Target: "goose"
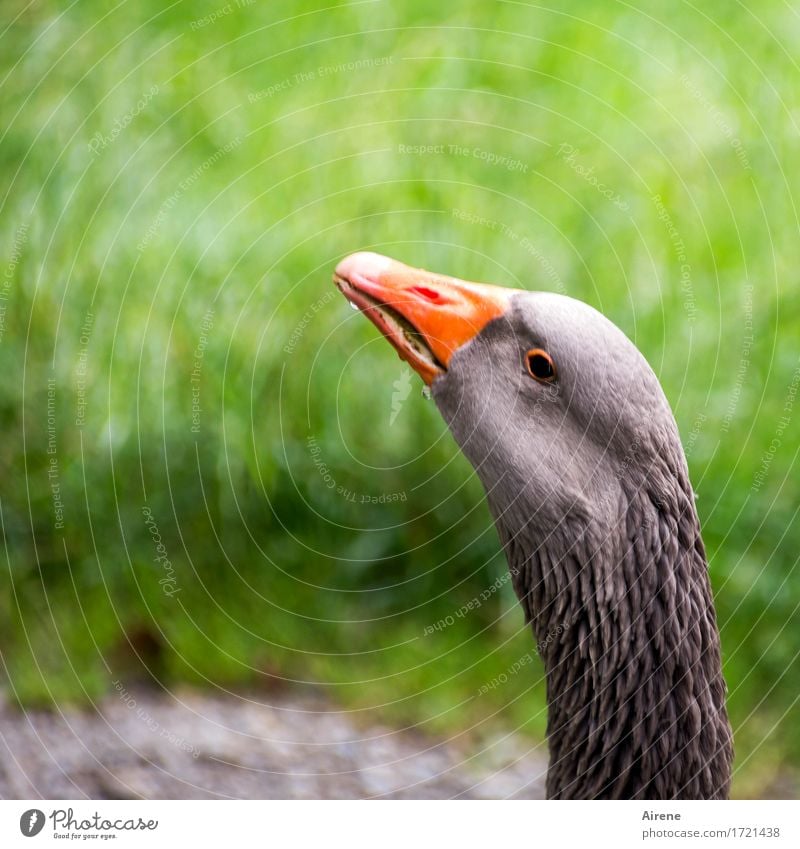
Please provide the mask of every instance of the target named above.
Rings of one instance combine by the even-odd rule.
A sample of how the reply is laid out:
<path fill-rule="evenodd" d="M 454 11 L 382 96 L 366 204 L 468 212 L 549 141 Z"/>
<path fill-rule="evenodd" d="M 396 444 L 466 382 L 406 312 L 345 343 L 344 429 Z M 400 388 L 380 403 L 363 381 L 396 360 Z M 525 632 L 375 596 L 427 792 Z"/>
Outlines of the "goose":
<path fill-rule="evenodd" d="M 376 253 L 358 251 L 336 266 L 333 280 L 346 299 L 372 321 L 427 386 L 452 435 L 480 478 L 509 568 L 510 579 L 540 651 L 546 676 L 548 767 L 545 793 L 549 799 L 717 799 L 729 797 L 733 751 L 719 638 L 705 552 L 687 466 L 674 416 L 656 375 L 636 347 L 618 327 L 591 306 L 562 294 L 503 288 L 428 272 Z"/>

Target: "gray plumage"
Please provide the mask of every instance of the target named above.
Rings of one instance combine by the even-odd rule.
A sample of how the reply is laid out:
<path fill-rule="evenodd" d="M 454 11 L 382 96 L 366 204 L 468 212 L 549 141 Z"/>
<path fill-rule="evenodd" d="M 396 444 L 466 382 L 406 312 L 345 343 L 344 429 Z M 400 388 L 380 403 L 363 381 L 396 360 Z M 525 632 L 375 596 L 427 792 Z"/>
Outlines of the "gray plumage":
<path fill-rule="evenodd" d="M 549 765 L 546 794 L 551 798 L 711 799 L 728 796 L 732 757 L 732 735 L 726 713 L 719 640 L 705 554 L 686 464 L 675 421 L 657 378 L 634 345 L 606 318 L 582 302 L 551 293 L 521 293 L 511 298 L 511 308 L 453 354 L 446 372 L 433 380 L 432 395 L 460 446 L 482 480 L 520 601 L 541 649 L 547 677 Z M 531 379 L 524 358 L 530 348 L 545 348 L 556 364 L 558 380 L 550 386 Z"/>

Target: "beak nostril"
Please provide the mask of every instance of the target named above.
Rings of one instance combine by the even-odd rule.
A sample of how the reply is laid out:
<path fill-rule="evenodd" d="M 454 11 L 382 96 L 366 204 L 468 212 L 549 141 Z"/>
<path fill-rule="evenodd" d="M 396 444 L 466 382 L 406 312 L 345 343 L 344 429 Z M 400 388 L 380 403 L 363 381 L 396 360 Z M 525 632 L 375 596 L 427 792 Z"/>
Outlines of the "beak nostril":
<path fill-rule="evenodd" d="M 410 290 L 432 302 L 436 302 L 441 300 L 441 296 L 439 292 L 430 288 L 423 286 L 410 286 Z"/>

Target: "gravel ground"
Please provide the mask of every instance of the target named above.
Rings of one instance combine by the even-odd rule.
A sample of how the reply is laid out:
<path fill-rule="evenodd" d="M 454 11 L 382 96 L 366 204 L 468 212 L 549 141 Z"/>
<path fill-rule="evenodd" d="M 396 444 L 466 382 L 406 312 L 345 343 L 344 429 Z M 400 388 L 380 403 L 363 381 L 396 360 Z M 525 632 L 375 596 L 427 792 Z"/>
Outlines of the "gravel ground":
<path fill-rule="evenodd" d="M 90 710 L 20 712 L 0 703 L 0 797 L 62 799 L 201 798 L 543 798 L 547 750 L 515 735 L 480 743 L 462 738 L 435 739 L 413 730 L 397 730 L 385 727 L 376 713 L 342 711 L 314 695 L 269 697 L 212 694 L 190 690 L 165 693 L 146 691 L 130 693 L 122 690 Z"/>

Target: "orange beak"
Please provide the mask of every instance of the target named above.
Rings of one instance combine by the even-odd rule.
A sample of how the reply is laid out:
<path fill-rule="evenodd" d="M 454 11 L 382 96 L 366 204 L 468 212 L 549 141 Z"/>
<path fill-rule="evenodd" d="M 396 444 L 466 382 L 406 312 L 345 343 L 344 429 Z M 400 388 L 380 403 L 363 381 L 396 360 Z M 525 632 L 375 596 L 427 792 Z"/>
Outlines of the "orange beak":
<path fill-rule="evenodd" d="M 334 281 L 348 300 L 364 312 L 397 350 L 400 357 L 411 365 L 428 385 L 446 370 L 454 352 L 471 340 L 492 320 L 504 314 L 515 291 L 485 284 L 472 283 L 410 267 L 392 259 L 375 253 L 361 252 L 350 255 L 340 262 L 334 273 Z"/>

